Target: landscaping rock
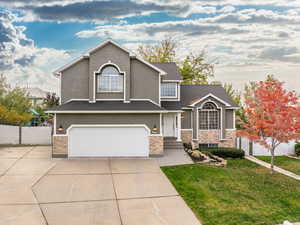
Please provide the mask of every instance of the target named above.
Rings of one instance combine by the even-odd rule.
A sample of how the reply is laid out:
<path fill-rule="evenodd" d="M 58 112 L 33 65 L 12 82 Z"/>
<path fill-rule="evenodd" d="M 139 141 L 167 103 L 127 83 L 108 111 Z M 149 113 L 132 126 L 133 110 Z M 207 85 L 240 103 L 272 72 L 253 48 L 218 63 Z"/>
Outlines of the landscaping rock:
<path fill-rule="evenodd" d="M 194 161 L 198 163 L 205 164 L 205 163 L 221 167 L 227 167 L 227 161 L 224 159 L 220 157 L 210 154 L 209 155 L 205 154 L 198 150 L 186 150 L 186 151 L 191 157 Z"/>
<path fill-rule="evenodd" d="M 203 154 L 199 151 L 197 150 L 193 151 L 192 150 L 191 156 L 196 159 L 199 160 L 203 160 L 204 158 Z"/>

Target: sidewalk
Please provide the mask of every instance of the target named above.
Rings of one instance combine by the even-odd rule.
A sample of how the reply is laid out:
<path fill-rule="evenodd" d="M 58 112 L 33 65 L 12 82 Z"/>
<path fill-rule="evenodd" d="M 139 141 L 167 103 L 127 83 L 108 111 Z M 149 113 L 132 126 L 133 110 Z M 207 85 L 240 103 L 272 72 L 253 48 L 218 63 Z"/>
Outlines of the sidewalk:
<path fill-rule="evenodd" d="M 289 171 L 283 169 L 276 166 L 274 166 L 274 171 L 275 171 L 284 175 L 288 176 L 292 178 L 300 181 L 300 176 Z M 270 164 L 256 158 L 257 157 L 251 156 L 245 156 L 245 158 L 253 162 L 270 169 L 271 167 L 271 165 Z"/>

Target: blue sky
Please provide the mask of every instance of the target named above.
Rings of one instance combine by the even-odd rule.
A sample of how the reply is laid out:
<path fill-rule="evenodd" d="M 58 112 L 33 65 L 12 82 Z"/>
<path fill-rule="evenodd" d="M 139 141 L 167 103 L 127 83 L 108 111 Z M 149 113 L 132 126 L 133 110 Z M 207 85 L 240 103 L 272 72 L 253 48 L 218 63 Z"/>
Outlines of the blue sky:
<path fill-rule="evenodd" d="M 177 57 L 181 58 L 190 53 L 196 54 L 205 49 L 207 60 L 216 64 L 216 70 L 215 80 L 233 84 L 237 88 L 241 89 L 246 82 L 253 80 L 263 80 L 267 74 L 273 74 L 281 80 L 286 82 L 287 87 L 291 89 L 297 89 L 300 85 L 299 71 L 300 67 L 300 2 L 292 0 L 179 0 L 75 0 L 0 0 L 0 73 L 4 73 L 12 84 L 35 86 L 41 87 L 46 90 L 56 91 L 58 87 L 58 82 L 52 75 L 52 71 L 102 41 L 109 36 L 134 52 L 141 43 L 155 43 L 167 36 L 171 36 L 179 42 Z"/>

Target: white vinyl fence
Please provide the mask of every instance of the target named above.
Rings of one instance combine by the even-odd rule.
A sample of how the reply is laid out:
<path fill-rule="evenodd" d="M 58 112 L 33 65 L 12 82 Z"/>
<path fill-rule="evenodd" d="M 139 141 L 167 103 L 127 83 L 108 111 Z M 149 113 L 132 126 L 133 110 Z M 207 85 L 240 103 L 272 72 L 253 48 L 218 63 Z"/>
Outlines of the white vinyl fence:
<path fill-rule="evenodd" d="M 242 149 L 244 150 L 246 155 L 263 156 L 271 156 L 270 151 L 261 145 L 256 143 L 251 142 L 249 139 L 241 137 L 238 137 L 237 140 L 237 147 Z M 294 150 L 295 140 L 291 141 L 288 144 L 284 143 L 280 144 L 276 149 L 275 151 L 275 155 L 279 156 L 282 155 L 288 155 L 293 154 L 296 152 Z"/>
<path fill-rule="evenodd" d="M 43 145 L 47 145 L 51 144 L 51 141 L 52 127 L 48 126 L 40 127 L 23 127 L 8 125 L 0 125 L 0 144 L 26 144 L 33 145 L 38 144 Z"/>

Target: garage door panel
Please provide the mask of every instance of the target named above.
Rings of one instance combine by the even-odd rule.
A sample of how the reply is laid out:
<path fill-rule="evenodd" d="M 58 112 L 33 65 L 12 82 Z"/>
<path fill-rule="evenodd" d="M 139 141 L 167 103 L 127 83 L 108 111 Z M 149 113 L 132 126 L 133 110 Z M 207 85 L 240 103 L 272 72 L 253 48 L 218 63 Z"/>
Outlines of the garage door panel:
<path fill-rule="evenodd" d="M 70 146 L 69 151 L 69 156 L 72 157 L 135 157 L 147 157 L 149 154 L 149 137 L 148 130 L 143 127 L 73 127 L 69 133 L 69 142 Z"/>

